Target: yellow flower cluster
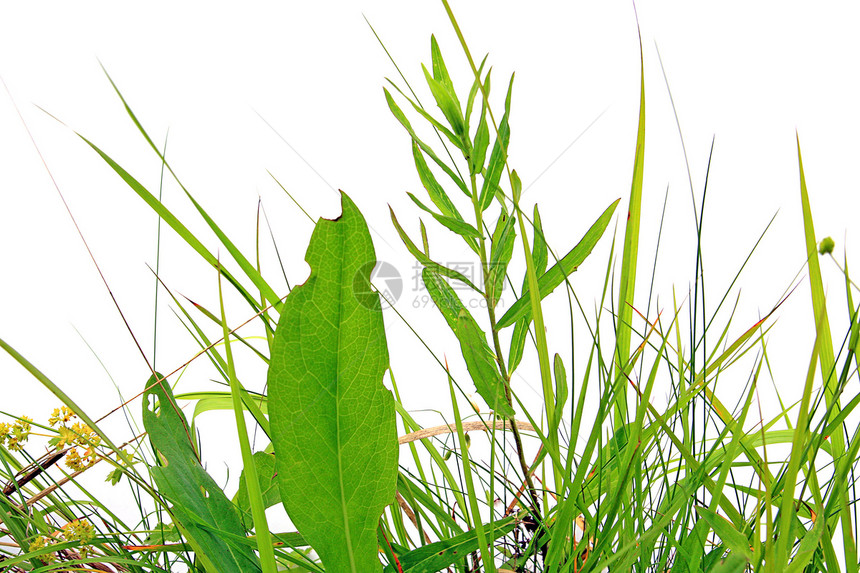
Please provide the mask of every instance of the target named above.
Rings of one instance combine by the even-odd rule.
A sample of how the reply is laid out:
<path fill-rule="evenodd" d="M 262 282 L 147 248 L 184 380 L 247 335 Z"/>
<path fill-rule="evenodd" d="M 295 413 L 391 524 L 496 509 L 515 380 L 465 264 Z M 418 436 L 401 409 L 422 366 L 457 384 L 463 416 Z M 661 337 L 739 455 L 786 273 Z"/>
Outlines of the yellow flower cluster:
<path fill-rule="evenodd" d="M 100 444 L 100 437 L 88 426 L 80 422 L 75 422 L 69 427 L 70 422 L 77 417 L 73 411 L 65 406 L 54 410 L 49 422 L 52 427 L 57 427 L 59 437 L 55 441 L 55 445 L 59 448 L 73 446 L 66 455 L 65 462 L 68 467 L 76 471 L 85 469 L 93 465 L 97 459 L 96 447 Z M 77 446 L 84 448 L 83 456 L 78 450 Z"/>
<path fill-rule="evenodd" d="M 95 538 L 95 531 L 93 526 L 90 522 L 82 520 L 75 520 L 65 524 L 62 528 L 48 536 L 39 536 L 32 541 L 29 547 L 30 552 L 38 551 L 62 542 L 80 542 L 79 550 L 82 557 L 86 558 L 92 549 L 90 542 Z M 39 555 L 39 559 L 46 563 L 54 563 L 57 559 L 57 554 L 54 552 Z"/>
<path fill-rule="evenodd" d="M 61 408 L 55 408 L 49 420 L 49 425 L 53 427 L 60 423 L 64 425 L 77 416 L 71 409 L 66 406 L 62 406 Z"/>
<path fill-rule="evenodd" d="M 77 520 L 66 523 L 62 528 L 62 536 L 66 542 L 79 541 L 81 544 L 80 549 L 81 556 L 86 557 L 89 553 L 91 549 L 90 542 L 95 538 L 95 531 L 93 526 L 90 522 L 83 520 Z"/>
<path fill-rule="evenodd" d="M 30 543 L 29 548 L 29 552 L 35 552 L 58 543 L 58 539 L 52 535 L 53 536 L 39 536 Z M 55 562 L 57 559 L 57 555 L 55 552 L 51 552 L 38 556 L 38 559 L 49 564 Z"/>
<path fill-rule="evenodd" d="M 4 423 L 0 423 L 0 445 L 5 444 L 10 451 L 20 451 L 28 439 L 30 434 L 32 419 L 26 416 L 23 416 L 12 424 Z"/>
<path fill-rule="evenodd" d="M 51 427 L 55 427 L 59 435 L 49 442 L 58 449 L 70 447 L 65 460 L 67 466 L 76 471 L 82 470 L 94 465 L 98 457 L 96 450 L 101 440 L 97 433 L 84 423 L 72 421 L 78 417 L 69 407 L 63 406 L 54 410 L 48 421 Z M 0 445 L 5 445 L 11 451 L 20 451 L 30 436 L 32 418 L 23 416 L 13 423 L 0 423 Z"/>

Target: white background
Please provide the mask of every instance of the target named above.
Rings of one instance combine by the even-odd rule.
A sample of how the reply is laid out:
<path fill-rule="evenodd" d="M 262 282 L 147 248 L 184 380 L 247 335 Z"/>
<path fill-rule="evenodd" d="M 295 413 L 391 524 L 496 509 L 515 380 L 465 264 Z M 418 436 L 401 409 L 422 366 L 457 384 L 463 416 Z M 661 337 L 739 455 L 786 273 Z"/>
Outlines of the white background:
<path fill-rule="evenodd" d="M 253 255 L 258 197 L 266 209 L 291 286 L 302 282 L 309 272 L 302 259 L 313 226 L 266 173 L 270 170 L 314 218 L 339 214 L 337 187 L 349 192 L 369 222 L 379 258 L 396 264 L 405 281 L 398 308 L 440 356 L 446 354 L 456 369 L 457 344 L 434 309 L 414 309 L 413 264 L 388 220 L 388 203 L 416 240 L 419 213 L 404 191 L 424 196 L 412 164 L 408 137 L 387 109 L 382 91 L 386 77 L 403 84 L 362 16 L 369 20 L 429 109 L 431 100 L 419 64 L 429 64 L 429 36 L 435 32 L 462 97 L 472 80 L 442 6 L 434 2 L 200 3 L 148 2 L 145 8 L 110 2 L 29 2 L 0 6 L 0 73 L 11 94 L 0 93 L 0 335 L 60 385 L 96 419 L 120 403 L 114 384 L 128 398 L 140 391 L 149 374 L 52 183 L 56 181 L 137 339 L 152 360 L 154 268 L 156 219 L 152 212 L 73 131 L 96 143 L 156 194 L 161 164 L 131 122 L 100 67 L 101 62 L 159 146 L 169 130 L 167 158 L 184 184 L 248 255 Z M 857 3 L 732 2 L 706 3 L 643 1 L 638 6 L 645 66 L 647 128 L 639 303 L 644 309 L 664 195 L 668 187 L 668 207 L 654 286 L 662 309 L 670 314 L 673 284 L 680 302 L 686 296 L 694 270 L 695 233 L 691 192 L 678 132 L 657 53 L 659 47 L 685 139 L 696 201 L 700 205 L 711 140 L 715 138 L 704 226 L 705 269 L 711 310 L 774 213 L 779 214 L 740 281 L 742 296 L 732 332 L 737 336 L 778 300 L 805 263 L 795 133 L 799 133 L 818 237 L 834 236 L 838 258 L 857 251 L 860 71 Z M 526 186 L 524 207 L 540 202 L 547 237 L 558 254 L 566 252 L 613 199 L 624 197 L 617 213 L 627 211 L 639 99 L 639 45 L 631 2 L 454 2 L 453 7 L 476 59 L 489 51 L 497 119 L 509 74 L 515 71 L 510 158 Z M 445 375 L 394 313 L 386 311 L 393 368 L 408 408 L 448 408 Z M 798 397 L 814 334 L 806 283 L 782 307 L 769 346 L 777 386 L 789 397 Z M 217 311 L 217 275 L 163 226 L 160 274 L 173 291 Z M 58 403 L 6 355 L 0 357 L 0 409 L 44 420 Z M 174 317 L 164 292 L 160 297 L 157 369 L 170 373 L 198 350 Z M 229 413 L 200 417 L 209 469 L 223 482 L 239 450 L 230 434 L 206 432 L 233 419 Z M 589 261 L 572 279 L 582 302 L 591 313 L 602 286 L 614 222 Z M 216 251 L 217 245 L 175 183 L 166 179 L 164 202 Z M 823 260 L 837 345 L 846 329 L 844 287 L 833 263 Z M 558 294 L 559 311 L 548 322 L 551 351 L 566 355 L 566 296 Z M 465 250 L 428 222 L 436 258 L 451 262 L 466 260 Z M 179 392 L 210 388 L 211 369 L 199 359 L 179 382 Z M 281 294 L 287 290 L 264 226 L 261 236 L 265 274 Z M 535 364 L 527 359 L 514 383 L 524 397 L 540 384 Z M 239 374 L 249 388 L 262 389 L 264 370 L 244 354 Z M 247 307 L 230 299 L 229 320 L 235 325 L 249 317 Z M 109 424 L 120 442 L 131 434 L 118 413 Z M 53 180 L 23 126 L 31 132 Z"/>

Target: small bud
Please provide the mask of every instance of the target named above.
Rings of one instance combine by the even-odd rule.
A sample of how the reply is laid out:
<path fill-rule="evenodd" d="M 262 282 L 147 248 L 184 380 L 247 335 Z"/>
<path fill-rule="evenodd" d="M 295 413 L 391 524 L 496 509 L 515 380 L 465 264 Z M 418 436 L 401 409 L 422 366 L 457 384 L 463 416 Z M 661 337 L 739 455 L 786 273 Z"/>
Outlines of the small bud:
<path fill-rule="evenodd" d="M 830 237 L 825 237 L 819 244 L 819 252 L 821 255 L 833 253 L 832 252 L 834 248 L 835 244 L 834 240 Z"/>
<path fill-rule="evenodd" d="M 511 179 L 513 195 L 514 202 L 518 203 L 521 195 L 522 189 L 522 184 L 516 170 L 512 170 L 511 175 Z"/>

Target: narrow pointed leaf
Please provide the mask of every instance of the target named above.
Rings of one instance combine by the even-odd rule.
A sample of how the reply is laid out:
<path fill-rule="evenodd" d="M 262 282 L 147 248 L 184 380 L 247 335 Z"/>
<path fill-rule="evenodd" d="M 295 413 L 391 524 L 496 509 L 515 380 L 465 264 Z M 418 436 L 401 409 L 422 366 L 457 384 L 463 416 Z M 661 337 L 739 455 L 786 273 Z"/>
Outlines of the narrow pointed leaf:
<path fill-rule="evenodd" d="M 384 89 L 385 97 L 390 109 L 395 117 L 407 131 L 413 140 L 421 149 L 429 157 L 451 178 L 464 194 L 469 195 L 470 193 L 466 185 L 460 177 L 444 162 L 437 156 L 429 146 L 420 139 L 414 131 L 410 123 L 396 103 L 388 90 Z"/>
<path fill-rule="evenodd" d="M 505 417 L 512 417 L 514 413 L 512 406 L 506 401 L 505 384 L 496 366 L 493 355 L 482 330 L 463 304 L 450 285 L 442 279 L 440 275 L 429 268 L 425 268 L 421 276 L 431 297 L 460 343 L 461 351 L 470 375 L 478 392 L 492 410 Z"/>
<path fill-rule="evenodd" d="M 486 210 L 492 202 L 507 160 L 510 137 L 509 112 L 510 100 L 514 78 L 512 74 L 506 98 L 506 110 L 499 125 L 497 138 L 490 156 L 480 195 L 480 202 L 482 210 Z"/>
<path fill-rule="evenodd" d="M 439 47 L 434 35 L 431 35 L 431 58 L 432 62 L 433 78 L 437 80 L 443 86 L 453 94 L 454 92 L 454 85 L 446 66 Z"/>
<path fill-rule="evenodd" d="M 462 282 L 477 292 L 481 292 L 469 279 L 460 273 L 454 270 L 439 264 L 433 261 L 421 251 L 417 247 L 401 227 L 392 209 L 390 209 L 390 215 L 395 228 L 409 251 L 420 262 L 426 267 L 432 269 L 442 275 Z"/>
<path fill-rule="evenodd" d="M 376 525 L 385 506 L 394 502 L 398 454 L 393 397 L 381 382 L 388 365 L 388 355 L 379 295 L 370 290 L 369 274 L 377 260 L 365 221 L 349 197 L 342 193 L 343 214 L 336 220 L 320 220 L 314 230 L 306 256 L 312 274 L 304 284 L 293 289 L 286 300 L 275 335 L 268 377 L 270 421 L 281 497 L 291 521 L 319 555 L 329 573 L 364 573 L 382 570 L 377 555 Z"/>
<path fill-rule="evenodd" d="M 456 207 L 430 170 L 424 158 L 423 153 L 417 143 L 413 140 L 412 145 L 413 155 L 416 167 L 419 177 L 431 200 L 444 215 L 462 220 L 462 218 Z"/>
<path fill-rule="evenodd" d="M 281 498 L 277 483 L 277 474 L 274 455 L 266 452 L 256 452 L 253 456 L 263 502 L 265 509 L 281 503 Z M 239 510 L 244 522 L 250 526 L 251 522 L 251 506 L 243 470 L 243 475 L 240 479 L 238 490 L 234 498 L 234 502 Z"/>
<path fill-rule="evenodd" d="M 554 357 L 554 374 L 556 387 L 555 400 L 555 422 L 557 426 L 561 418 L 564 406 L 568 397 L 568 383 L 564 364 L 559 354 L 557 352 Z"/>
<path fill-rule="evenodd" d="M 465 132 L 465 126 L 459 104 L 454 94 L 446 88 L 443 84 L 432 77 L 425 67 L 422 66 L 426 81 L 436 102 L 452 129 L 454 134 L 462 138 Z"/>
<path fill-rule="evenodd" d="M 537 203 L 534 207 L 533 221 L 532 219 L 533 233 L 532 258 L 536 274 L 540 276 L 545 272 L 548 259 L 548 250 L 543 231 Z M 512 336 L 509 352 L 508 368 L 510 373 L 515 370 L 521 361 L 528 332 L 529 321 L 524 318 L 520 318 L 516 322 Z M 528 277 L 524 276 L 521 292 L 526 292 L 528 288 Z"/>
<path fill-rule="evenodd" d="M 640 41 L 640 105 L 631 190 L 628 206 L 621 267 L 616 334 L 616 364 L 622 366 L 628 363 L 632 332 L 631 324 L 638 257 L 639 237 L 644 167 L 646 115 L 645 98 L 644 62 Z M 626 387 L 622 389 L 617 403 L 623 404 Z"/>
<path fill-rule="evenodd" d="M 577 245 L 539 278 L 538 283 L 540 298 L 544 298 L 563 282 L 568 276 L 578 268 L 591 252 L 603 234 L 620 200 L 620 198 L 610 205 L 589 229 Z M 517 302 L 512 305 L 502 318 L 498 321 L 497 328 L 500 329 L 509 326 L 524 317 L 528 320 L 531 315 L 531 310 L 529 292 L 525 291 Z"/>
<path fill-rule="evenodd" d="M 462 561 L 465 555 L 477 551 L 479 547 L 476 531 L 472 530 L 456 536 L 423 546 L 399 557 L 400 566 L 403 573 L 435 573 Z M 510 517 L 504 520 L 495 522 L 493 532 L 495 540 L 511 532 L 516 526 L 514 519 Z M 399 573 L 396 565 L 390 564 L 385 569 L 385 573 Z"/>
<path fill-rule="evenodd" d="M 416 197 L 411 193 L 407 192 L 407 196 L 421 209 L 433 216 L 438 222 L 453 232 L 461 236 L 467 244 L 476 254 L 480 252 L 476 239 L 481 238 L 482 234 L 473 226 L 463 220 L 457 214 L 457 217 L 450 217 L 436 212 L 424 204 Z"/>
<path fill-rule="evenodd" d="M 804 229 L 804 237 L 812 298 L 813 316 L 820 339 L 819 346 L 819 358 L 828 406 L 833 402 L 837 383 L 834 373 L 835 358 L 833 349 L 832 336 L 826 306 L 825 294 L 818 257 L 817 243 L 815 237 L 814 225 L 803 166 L 800 145 L 798 136 L 797 146 L 800 181 L 801 201 Z"/>
<path fill-rule="evenodd" d="M 482 71 L 488 57 L 487 54 L 482 61 L 474 80 L 467 99 L 466 111 L 464 117 L 467 134 L 469 130 L 470 118 L 474 104 L 475 98 L 480 89 L 480 79 Z M 488 71 L 484 81 L 484 91 L 489 97 L 490 89 L 490 71 Z"/>
<path fill-rule="evenodd" d="M 488 289 L 487 293 L 491 304 L 495 309 L 504 287 L 504 281 L 508 265 L 512 257 L 516 235 L 515 217 L 502 213 L 498 220 L 493 234 L 487 283 Z"/>
<path fill-rule="evenodd" d="M 747 559 L 752 559 L 752 552 L 750 548 L 750 543 L 746 536 L 735 528 L 735 526 L 724 517 L 718 514 L 713 510 L 709 508 L 701 506 L 697 506 L 694 508 L 720 538 L 725 546 L 734 554 L 741 555 Z"/>
<path fill-rule="evenodd" d="M 747 570 L 749 562 L 744 556 L 735 554 L 729 554 L 726 558 L 721 560 L 709 570 L 709 573 L 742 573 Z"/>
<path fill-rule="evenodd" d="M 79 137 L 101 156 L 105 161 L 159 216 L 209 264 L 218 269 L 252 307 L 258 313 L 261 309 L 254 298 L 227 270 L 222 267 L 217 259 L 177 217 L 141 184 L 123 168 L 94 144 L 79 134 Z"/>
<path fill-rule="evenodd" d="M 476 174 L 481 172 L 483 168 L 490 139 L 490 134 L 486 116 L 486 108 L 482 105 L 482 111 L 473 144 L 472 155 L 470 159 L 471 167 L 471 174 Z"/>

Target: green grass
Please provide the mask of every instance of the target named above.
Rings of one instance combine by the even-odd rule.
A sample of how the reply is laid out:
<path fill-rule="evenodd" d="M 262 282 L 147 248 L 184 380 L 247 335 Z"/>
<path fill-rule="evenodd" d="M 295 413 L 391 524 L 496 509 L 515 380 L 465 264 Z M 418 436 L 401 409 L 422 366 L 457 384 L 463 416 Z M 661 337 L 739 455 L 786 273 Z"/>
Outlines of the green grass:
<path fill-rule="evenodd" d="M 421 380 L 451 397 L 448 425 L 424 429 L 412 414 L 425 406 L 401 400 L 402 381 L 415 378 L 390 367 L 384 319 L 412 323 L 408 313 L 384 312 L 369 277 L 376 255 L 360 206 L 343 192 L 341 218 L 317 220 L 306 257 L 312 273 L 305 283 L 283 294 L 270 284 L 284 269 L 264 267 L 258 251 L 244 254 L 179 178 L 111 80 L 134 125 L 201 219 L 185 223 L 102 147 L 80 136 L 119 178 L 210 266 L 220 306 L 214 311 L 173 295 L 162 275 L 156 288 L 171 297 L 178 319 L 201 349 L 197 357 L 210 360 L 225 390 L 203 391 L 177 383 L 184 367 L 164 376 L 152 369 L 140 382 L 140 394 L 121 407 L 142 425 L 128 443 L 119 444 L 32 363 L 1 339 L 0 346 L 58 400 L 53 420 L 30 420 L 13 411 L 0 427 L 0 535 L 0 569 L 15 571 L 97 570 L 120 571 L 474 572 L 703 571 L 858 571 L 854 477 L 860 443 L 854 411 L 860 399 L 845 390 L 855 383 L 860 329 L 848 265 L 833 258 L 833 243 L 816 237 L 798 136 L 798 167 L 806 266 L 815 331 L 811 347 L 793 349 L 807 367 L 792 380 L 801 398 L 765 420 L 759 392 L 771 375 L 767 344 L 780 306 L 791 294 L 762 304 L 772 309 L 762 317 L 739 316 L 737 286 L 759 243 L 754 244 L 725 293 L 706 290 L 702 272 L 705 184 L 695 222 L 696 259 L 688 293 L 662 293 L 663 306 L 651 305 L 654 286 L 637 274 L 660 253 L 640 253 L 646 138 L 645 59 L 641 59 L 637 137 L 618 146 L 631 156 L 631 188 L 626 197 L 609 197 L 597 218 L 574 217 L 571 226 L 587 230 L 557 246 L 546 243 L 538 205 L 526 204 L 521 181 L 507 154 L 516 127 L 515 78 L 491 78 L 489 59 L 475 59 L 449 5 L 442 1 L 473 77 L 469 86 L 455 86 L 441 46 L 431 37 L 429 61 L 419 75 L 435 105 L 424 107 L 409 83 L 387 85 L 384 97 L 411 153 L 424 194 L 410 194 L 415 212 L 394 214 L 390 232 L 423 267 L 422 282 L 450 332 L 448 351 Z M 232 411 L 241 452 L 240 489 L 231 499 L 205 470 L 194 418 L 213 409 Z M 122 484 L 139 515 L 131 522 L 80 480 L 94 466 L 111 466 L 109 481 Z M 431 253 L 427 227 L 455 236 L 481 276 L 472 281 Z M 821 264 L 833 264 L 843 276 L 849 330 L 833 333 L 828 317 L 839 304 L 822 280 Z M 582 300 L 569 278 L 583 264 L 606 270 L 595 301 Z M 567 297 L 569 344 L 547 336 L 546 323 L 558 323 L 563 298 Z M 518 390 L 517 376 L 530 367 L 540 383 L 540 404 Z M 266 510 L 282 505 L 296 529 L 271 530 Z M 242 380 L 262 364 L 268 373 L 265 393 L 251 392 Z M 214 249 L 191 231 L 201 221 L 218 241 Z M 462 287 L 485 304 L 471 311 L 457 292 Z M 229 296 L 242 301 L 244 316 L 224 310 Z M 519 298 L 505 310 L 499 303 L 503 288 Z M 490 410 L 480 410 L 470 397 L 473 387 Z M 466 369 L 448 366 L 458 350 Z M 180 405 L 196 402 L 190 421 Z M 382 385 L 387 370 L 392 390 Z"/>

